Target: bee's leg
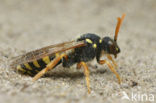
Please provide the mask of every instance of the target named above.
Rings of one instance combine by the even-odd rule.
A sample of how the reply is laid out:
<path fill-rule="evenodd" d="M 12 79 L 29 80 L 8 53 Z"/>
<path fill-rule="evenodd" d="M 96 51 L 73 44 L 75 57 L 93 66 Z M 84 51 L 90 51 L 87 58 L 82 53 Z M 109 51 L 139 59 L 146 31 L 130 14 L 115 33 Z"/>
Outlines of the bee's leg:
<path fill-rule="evenodd" d="M 112 61 L 112 62 L 116 69 L 118 67 L 116 63 L 113 59 L 109 54 L 107 54 L 107 58 Z"/>
<path fill-rule="evenodd" d="M 89 71 L 88 67 L 85 62 L 81 62 L 77 64 L 78 68 L 81 68 L 82 65 L 84 69 L 84 75 L 85 73 L 86 82 L 89 95 L 91 91 L 90 88 L 90 84 Z"/>
<path fill-rule="evenodd" d="M 54 68 L 56 64 L 57 66 L 57 64 L 64 56 L 66 59 L 67 55 L 65 54 L 61 54 L 61 55 L 57 57 L 46 66 L 47 67 L 42 70 L 37 74 L 33 77 L 33 81 L 35 81 L 45 74 L 47 71 L 53 69 L 53 66 Z"/>
<path fill-rule="evenodd" d="M 118 79 L 119 85 L 121 82 L 121 80 L 119 75 L 113 67 L 110 62 L 109 62 L 105 60 L 101 60 L 100 59 L 99 64 L 105 64 L 106 63 L 111 71 L 115 74 L 117 79 Z"/>

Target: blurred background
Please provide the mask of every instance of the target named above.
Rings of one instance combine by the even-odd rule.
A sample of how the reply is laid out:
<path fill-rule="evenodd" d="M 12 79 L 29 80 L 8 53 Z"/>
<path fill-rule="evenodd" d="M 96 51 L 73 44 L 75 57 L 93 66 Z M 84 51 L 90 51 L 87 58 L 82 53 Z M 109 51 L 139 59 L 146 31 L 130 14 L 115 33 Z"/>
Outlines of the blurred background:
<path fill-rule="evenodd" d="M 0 103 L 13 102 L 15 103 L 20 102 L 26 103 L 27 102 L 37 103 L 42 102 L 70 102 L 74 101 L 79 102 L 104 102 L 102 101 L 121 103 L 132 102 L 130 101 L 122 101 L 120 92 L 125 91 L 130 94 L 133 91 L 147 93 L 145 92 L 156 94 L 156 75 L 155 71 L 156 65 L 156 34 L 155 36 L 156 28 L 156 0 L 0 0 L 0 89 Z M 113 37 L 117 21 L 117 17 L 121 17 L 124 12 L 126 15 L 125 19 L 121 27 L 118 38 L 118 43 L 121 49 L 121 53 L 119 55 L 117 60 L 119 67 L 118 71 L 123 79 L 123 85 L 119 85 L 113 73 L 110 72 L 107 66 L 103 66 L 105 71 L 95 72 L 96 70 L 92 68 L 91 71 L 91 82 L 92 94 L 88 95 L 86 90 L 84 77 L 81 75 L 82 71 L 78 74 L 79 78 L 72 80 L 72 76 L 74 76 L 71 71 L 71 76 L 65 78 L 57 76 L 53 76 L 46 78 L 41 78 L 38 82 L 34 83 L 31 82 L 32 77 L 26 77 L 14 72 L 11 68 L 6 69 L 8 65 L 8 58 L 22 54 L 24 52 L 32 50 L 53 44 L 54 44 L 75 39 L 79 36 L 85 33 L 95 33 L 102 37 L 107 36 Z M 139 84 L 135 87 L 131 87 L 132 80 Z M 119 94 L 119 97 L 112 97 L 112 94 Z M 103 67 L 98 67 L 100 71 Z M 72 71 L 75 73 L 78 71 Z"/>
<path fill-rule="evenodd" d="M 124 13 L 126 14 L 126 18 L 122 27 L 121 32 L 125 31 L 126 33 L 131 32 L 129 36 L 136 36 L 137 33 L 140 37 L 144 34 L 149 37 L 149 36 L 153 37 L 151 30 L 155 30 L 156 27 L 154 22 L 156 13 L 155 14 L 156 6 L 156 2 L 153 0 L 147 0 L 149 1 L 143 0 L 118 0 L 120 1 L 112 0 L 71 0 L 44 0 L 46 1 L 41 0 L 35 1 L 37 0 L 1 0 L 0 7 L 0 32 L 1 44 L 14 44 L 11 46 L 17 47 L 20 49 L 25 49 L 27 50 L 36 47 L 44 46 L 58 42 L 74 39 L 81 34 L 87 33 L 89 32 L 98 34 L 103 37 L 103 36 L 108 35 L 113 36 L 114 34 L 116 23 L 117 22 L 116 18 L 120 16 Z M 119 40 L 122 41 L 122 37 L 128 36 L 126 34 L 119 34 Z M 23 48 L 22 41 L 25 45 Z"/>

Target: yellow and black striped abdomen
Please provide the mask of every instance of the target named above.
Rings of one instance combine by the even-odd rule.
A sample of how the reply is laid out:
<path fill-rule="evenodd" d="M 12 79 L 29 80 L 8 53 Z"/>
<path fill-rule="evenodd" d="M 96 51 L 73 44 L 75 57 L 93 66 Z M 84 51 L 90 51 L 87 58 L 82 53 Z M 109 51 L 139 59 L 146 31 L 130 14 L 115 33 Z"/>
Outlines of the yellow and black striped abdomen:
<path fill-rule="evenodd" d="M 17 68 L 18 71 L 24 74 L 27 74 L 33 76 L 46 67 L 46 65 L 50 63 L 50 61 L 51 61 L 56 57 L 54 56 L 47 56 L 41 59 L 35 60 L 33 62 L 25 63 L 18 65 Z M 58 64 L 59 64 L 62 62 L 60 61 Z"/>

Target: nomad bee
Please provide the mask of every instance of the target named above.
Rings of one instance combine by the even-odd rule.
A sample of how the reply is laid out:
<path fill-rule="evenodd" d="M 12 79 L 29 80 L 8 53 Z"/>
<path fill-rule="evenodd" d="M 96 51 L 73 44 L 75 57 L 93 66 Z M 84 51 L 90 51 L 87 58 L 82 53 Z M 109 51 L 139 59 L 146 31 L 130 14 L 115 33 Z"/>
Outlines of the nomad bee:
<path fill-rule="evenodd" d="M 117 44 L 117 39 L 119 30 L 122 22 L 125 16 L 125 14 L 122 15 L 124 16 L 118 18 L 117 26 L 116 27 L 114 39 L 113 39 L 109 37 L 100 38 L 98 35 L 90 33 L 84 34 L 79 38 L 76 40 L 66 42 L 54 45 L 52 45 L 33 51 L 27 53 L 23 55 L 18 56 L 14 58 L 12 63 L 11 66 L 15 68 L 19 71 L 25 74 L 27 74 L 33 76 L 33 81 L 37 80 L 38 79 L 44 75 L 45 73 L 54 68 L 58 65 L 62 63 L 63 67 L 69 67 L 73 65 L 73 64 L 77 64 L 77 68 L 79 69 L 82 67 L 84 68 L 84 72 L 86 80 L 87 87 L 88 89 L 88 93 L 90 93 L 90 85 L 89 70 L 86 64 L 86 62 L 90 61 L 96 58 L 97 62 L 98 63 L 102 65 L 103 64 L 107 64 L 110 70 L 115 74 L 120 84 L 121 80 L 120 77 L 116 70 L 117 65 L 111 56 L 112 55 L 114 55 L 116 59 L 118 53 L 120 53 L 120 49 L 118 45 Z M 108 60 L 102 60 L 99 58 L 103 55 L 107 55 Z M 111 63 L 108 61 L 110 59 Z M 111 65 L 113 64 L 114 66 Z"/>

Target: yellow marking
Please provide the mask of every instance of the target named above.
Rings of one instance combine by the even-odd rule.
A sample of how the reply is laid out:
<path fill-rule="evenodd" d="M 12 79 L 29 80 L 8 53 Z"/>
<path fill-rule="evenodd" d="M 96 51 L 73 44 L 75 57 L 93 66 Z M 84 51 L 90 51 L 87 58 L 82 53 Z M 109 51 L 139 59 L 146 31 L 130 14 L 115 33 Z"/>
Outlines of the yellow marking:
<path fill-rule="evenodd" d="M 50 62 L 49 56 L 47 56 L 41 59 L 47 64 L 51 63 Z"/>
<path fill-rule="evenodd" d="M 56 53 L 55 56 L 58 57 L 59 57 L 59 53 Z"/>
<path fill-rule="evenodd" d="M 25 68 L 24 70 L 19 64 L 17 67 L 17 70 L 22 72 L 26 72 Z"/>
<path fill-rule="evenodd" d="M 102 40 L 100 38 L 99 43 L 102 43 Z"/>
<path fill-rule="evenodd" d="M 31 66 L 27 63 L 24 64 L 27 69 L 32 70 Z"/>
<path fill-rule="evenodd" d="M 118 51 L 118 48 L 116 48 L 116 51 Z"/>
<path fill-rule="evenodd" d="M 97 45 L 95 44 L 93 44 L 93 48 L 97 48 Z"/>
<path fill-rule="evenodd" d="M 90 39 L 86 39 L 86 43 L 87 42 L 91 44 L 93 43 Z"/>
<path fill-rule="evenodd" d="M 35 61 L 33 61 L 34 66 L 38 68 L 40 68 L 40 66 L 38 62 L 37 61 L 36 59 Z"/>

